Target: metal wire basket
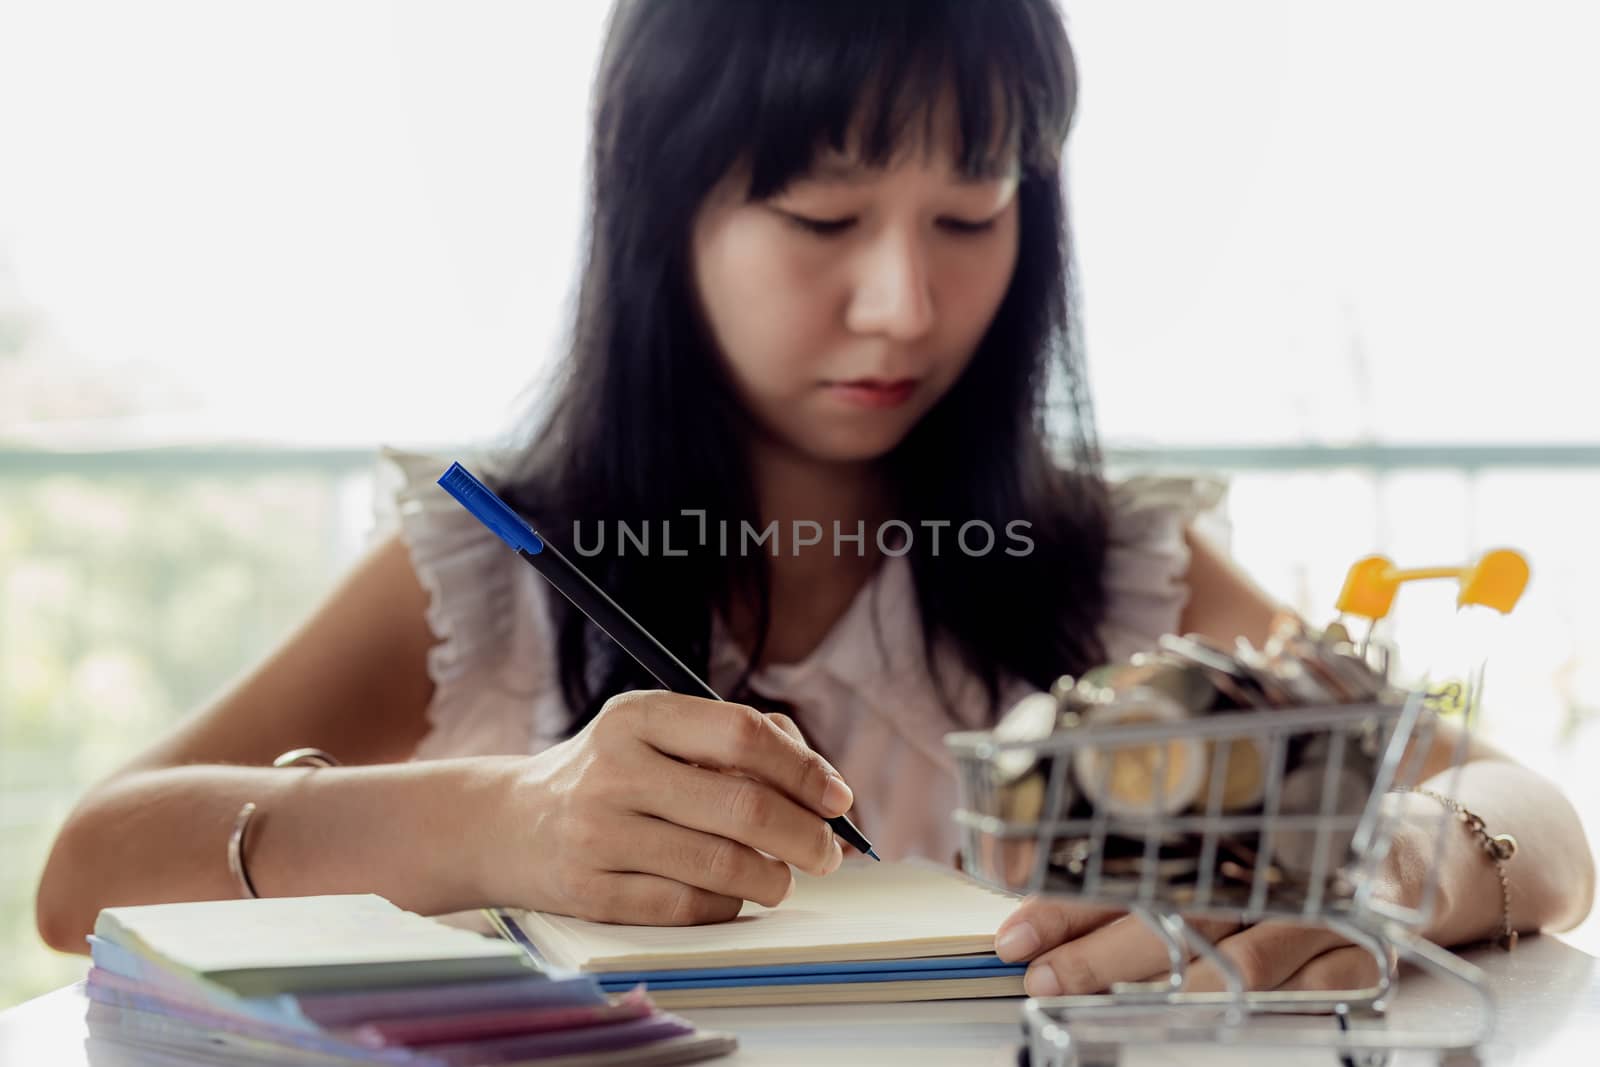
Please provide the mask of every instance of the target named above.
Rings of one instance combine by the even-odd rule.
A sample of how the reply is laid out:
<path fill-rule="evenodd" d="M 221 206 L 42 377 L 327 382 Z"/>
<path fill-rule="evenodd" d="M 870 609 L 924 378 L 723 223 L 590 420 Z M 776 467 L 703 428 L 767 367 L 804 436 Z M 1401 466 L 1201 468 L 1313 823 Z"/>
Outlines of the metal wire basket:
<path fill-rule="evenodd" d="M 1405 1048 L 1470 1051 L 1490 1036 L 1494 1004 L 1479 970 L 1414 934 L 1431 910 L 1437 887 L 1431 872 L 1419 900 L 1405 905 L 1373 895 L 1397 825 L 1383 800 L 1392 791 L 1414 785 L 1438 718 L 1420 694 L 1398 702 L 1214 715 L 1185 720 L 1080 726 L 1033 742 L 1006 742 L 985 731 L 948 735 L 960 774 L 959 824 L 964 871 L 981 882 L 1010 892 L 1039 893 L 1132 912 L 1165 944 L 1172 969 L 1165 981 L 1117 986 L 1107 995 L 1033 999 L 1025 1008 L 1034 1067 L 1115 1062 L 1115 1049 L 1126 1042 L 1216 1042 L 1375 1051 Z M 1370 988 L 1333 992 L 1247 990 L 1234 964 L 1186 920 L 1207 917 L 1292 921 L 1328 927 L 1373 955 L 1381 979 Z M 1351 1021 L 1380 1016 L 1392 991 L 1397 961 L 1408 961 L 1462 986 L 1480 1000 L 1479 1027 L 1471 1032 L 1421 1033 L 1362 1027 L 1335 1029 L 1319 1018 L 1298 1026 L 1250 1027 L 1251 1017 L 1287 1013 L 1330 1013 Z M 1115 768 L 1130 761 L 1151 769 L 1143 813 L 1115 802 Z M 1217 994 L 1184 992 L 1187 966 L 1196 957 L 1211 962 L 1228 989 Z M 1259 779 L 1259 800 L 1230 811 L 1229 787 L 1242 779 Z M 1197 801 L 1183 809 L 1167 792 L 1175 781 L 1189 791 L 1195 773 L 1179 764 L 1203 767 Z M 1023 765 L 1042 777 L 1043 797 L 1028 798 L 1017 773 Z M 1436 841 L 1443 845 L 1448 814 L 1442 808 Z"/>
<path fill-rule="evenodd" d="M 1365 689 L 1347 670 L 1371 658 L 1366 644 L 1309 663 L 1327 685 L 1269 683 L 1245 644 L 1235 664 L 1260 684 L 1265 703 L 1236 694 L 1250 709 L 1194 714 L 1172 687 L 1088 688 L 1069 679 L 1032 707 L 1017 706 L 997 730 L 947 735 L 959 773 L 958 823 L 964 871 L 987 886 L 1130 911 L 1164 945 L 1171 972 L 1161 981 L 1115 985 L 1108 994 L 1031 999 L 1023 1012 L 1032 1067 L 1113 1064 L 1126 1043 L 1191 1043 L 1328 1048 L 1348 1063 L 1384 1063 L 1393 1049 L 1433 1050 L 1455 1062 L 1475 1062 L 1474 1052 L 1492 1033 L 1495 1005 L 1480 970 L 1417 935 L 1435 905 L 1436 876 L 1452 813 L 1440 805 L 1434 857 L 1419 898 L 1404 902 L 1385 899 L 1379 892 L 1399 821 L 1387 797 L 1417 784 L 1427 755 L 1439 737 L 1439 707 L 1454 703 L 1389 686 L 1386 653 Z M 1249 990 L 1232 962 L 1189 921 L 1200 918 L 1285 921 L 1325 927 L 1372 954 L 1379 980 L 1368 988 L 1341 991 Z M 1474 1028 L 1431 1032 L 1388 1028 L 1383 1018 L 1402 961 L 1457 985 L 1478 1004 Z M 1366 559 L 1351 571 L 1367 583 L 1451 574 L 1485 585 L 1478 569 L 1397 572 Z M 1186 970 L 1195 959 L 1209 961 L 1225 983 L 1220 994 L 1185 991 Z M 1464 757 L 1475 692 L 1469 694 L 1450 762 L 1458 768 Z M 1184 644 L 1200 667 L 1216 669 L 1214 652 L 1191 641 L 1169 639 L 1173 650 Z M 1307 692 L 1338 692 L 1343 702 L 1300 703 Z"/>

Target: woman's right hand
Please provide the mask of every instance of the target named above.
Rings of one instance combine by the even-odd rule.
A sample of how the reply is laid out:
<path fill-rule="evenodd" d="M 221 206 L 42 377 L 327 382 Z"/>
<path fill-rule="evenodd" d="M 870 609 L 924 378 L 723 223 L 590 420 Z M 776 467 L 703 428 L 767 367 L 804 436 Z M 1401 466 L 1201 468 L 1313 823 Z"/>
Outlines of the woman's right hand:
<path fill-rule="evenodd" d="M 598 921 L 656 925 L 684 925 L 723 921 L 736 917 L 745 899 L 775 907 L 794 886 L 790 864 L 815 875 L 831 874 L 842 863 L 842 849 L 825 819 L 848 811 L 853 796 L 835 770 L 800 740 L 797 730 L 748 706 L 657 691 L 634 691 L 613 697 L 581 733 L 537 755 L 512 763 L 499 842 L 515 842 L 512 861 L 502 845 L 486 879 L 496 901 Z"/>

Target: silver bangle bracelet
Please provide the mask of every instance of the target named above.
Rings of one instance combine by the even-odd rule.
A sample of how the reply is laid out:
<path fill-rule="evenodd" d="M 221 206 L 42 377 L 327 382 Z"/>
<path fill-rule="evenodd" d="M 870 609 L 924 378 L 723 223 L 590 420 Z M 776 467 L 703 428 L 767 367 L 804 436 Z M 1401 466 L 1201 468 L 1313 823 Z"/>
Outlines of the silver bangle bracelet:
<path fill-rule="evenodd" d="M 229 869 L 240 888 L 242 897 L 249 899 L 258 899 L 259 895 L 248 872 L 244 857 L 249 827 L 257 808 L 255 802 L 247 802 L 241 808 L 235 818 L 227 846 L 227 860 Z M 282 753 L 273 762 L 274 767 L 306 766 L 317 767 L 339 766 L 339 761 L 323 750 L 312 748 L 301 748 Z"/>

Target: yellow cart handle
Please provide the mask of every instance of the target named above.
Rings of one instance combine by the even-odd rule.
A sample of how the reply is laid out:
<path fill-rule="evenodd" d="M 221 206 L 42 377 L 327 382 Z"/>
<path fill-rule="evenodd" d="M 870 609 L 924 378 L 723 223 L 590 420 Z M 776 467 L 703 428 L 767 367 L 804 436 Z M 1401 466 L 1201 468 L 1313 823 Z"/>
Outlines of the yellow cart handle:
<path fill-rule="evenodd" d="M 1486 553 L 1476 562 L 1464 566 L 1399 569 L 1385 556 L 1370 556 L 1351 566 L 1337 602 L 1339 612 L 1375 621 L 1388 615 L 1400 585 L 1410 581 L 1452 578 L 1459 580 L 1458 606 L 1483 605 L 1508 615 L 1524 593 L 1530 574 L 1528 562 L 1521 553 L 1510 549 L 1495 549 Z"/>

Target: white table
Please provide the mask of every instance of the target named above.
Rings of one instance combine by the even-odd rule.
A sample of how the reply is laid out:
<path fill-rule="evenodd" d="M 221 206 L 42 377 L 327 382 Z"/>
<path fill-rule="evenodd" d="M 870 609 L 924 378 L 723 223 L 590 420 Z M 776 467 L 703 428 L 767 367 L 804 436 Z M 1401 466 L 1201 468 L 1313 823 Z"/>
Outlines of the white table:
<path fill-rule="evenodd" d="M 1013 1064 L 1020 1037 L 1020 999 L 815 1007 L 707 1009 L 682 1012 L 700 1026 L 737 1033 L 741 1046 L 739 1053 L 710 1063 L 732 1067 L 888 1065 L 994 1067 Z M 1526 938 L 1513 954 L 1485 948 L 1467 955 L 1488 974 L 1499 1005 L 1499 1026 L 1483 1060 L 1492 1066 L 1540 1064 L 1574 1067 L 1600 1062 L 1600 962 L 1552 937 Z M 85 1001 L 80 988 L 74 985 L 0 1013 L 0 1067 L 93 1067 L 83 1048 Z M 1391 1020 L 1394 1026 L 1468 1027 L 1477 1003 L 1462 992 L 1423 975 L 1404 971 Z M 1296 1064 L 1335 1065 L 1339 1060 L 1325 1051 L 1290 1053 L 1280 1049 L 1247 1050 L 1214 1046 L 1132 1048 L 1122 1062 L 1130 1067 L 1145 1065 Z M 1432 1057 L 1402 1054 L 1395 1064 L 1433 1063 Z"/>

